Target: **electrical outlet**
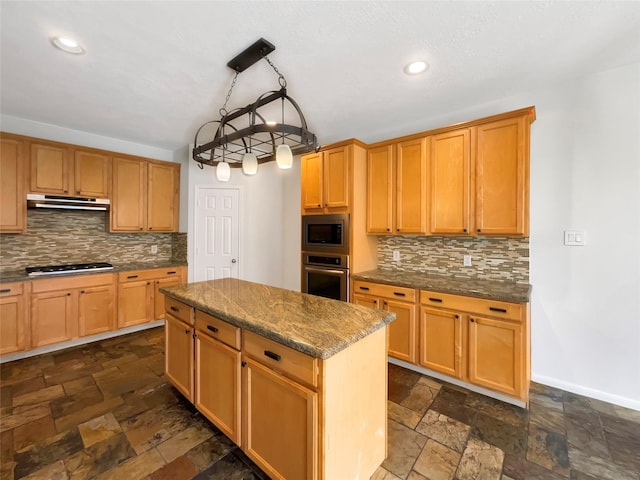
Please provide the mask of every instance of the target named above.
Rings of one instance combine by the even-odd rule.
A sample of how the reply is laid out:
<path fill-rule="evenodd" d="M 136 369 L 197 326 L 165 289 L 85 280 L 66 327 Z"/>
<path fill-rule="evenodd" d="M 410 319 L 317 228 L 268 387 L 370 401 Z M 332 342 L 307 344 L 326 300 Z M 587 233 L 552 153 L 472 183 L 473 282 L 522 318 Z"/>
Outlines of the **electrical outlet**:
<path fill-rule="evenodd" d="M 158 250 L 158 249 L 157 245 L 152 245 L 151 248 L 151 254 L 157 254 Z"/>
<path fill-rule="evenodd" d="M 398 250 L 394 250 L 393 253 L 393 260 L 395 261 L 399 261 L 400 259 L 400 252 Z"/>
<path fill-rule="evenodd" d="M 472 266 L 472 256 L 470 255 L 464 255 L 463 258 L 463 266 Z"/>

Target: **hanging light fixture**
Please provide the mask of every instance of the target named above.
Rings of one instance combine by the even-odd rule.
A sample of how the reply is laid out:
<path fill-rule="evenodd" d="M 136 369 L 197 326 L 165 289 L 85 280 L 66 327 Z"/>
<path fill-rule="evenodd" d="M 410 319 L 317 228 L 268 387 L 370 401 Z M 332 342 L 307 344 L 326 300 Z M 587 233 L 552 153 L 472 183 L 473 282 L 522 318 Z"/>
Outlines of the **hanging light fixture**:
<path fill-rule="evenodd" d="M 197 130 L 194 141 L 193 158 L 202 169 L 204 164 L 216 167 L 216 177 L 223 182 L 230 178 L 230 168 L 241 168 L 246 175 L 254 175 L 257 171 L 258 165 L 275 160 L 280 169 L 292 168 L 293 156 L 320 149 L 316 136 L 308 130 L 305 118 L 297 103 L 287 94 L 285 78 L 267 56 L 276 49 L 271 43 L 262 38 L 227 63 L 227 66 L 236 72 L 224 104 L 219 110 L 220 119 L 207 122 Z M 227 105 L 239 74 L 260 60 L 264 59 L 277 74 L 280 89 L 264 93 L 253 103 L 244 107 L 228 111 Z M 281 100 L 282 118 L 280 123 L 266 120 L 263 111 L 276 100 Z M 285 102 L 297 113 L 298 121 L 295 125 L 286 124 L 284 118 Z M 214 136 L 203 141 L 200 137 L 204 127 L 210 124 L 217 124 Z M 248 120 L 248 126 L 242 126 L 241 122 L 243 118 Z"/>

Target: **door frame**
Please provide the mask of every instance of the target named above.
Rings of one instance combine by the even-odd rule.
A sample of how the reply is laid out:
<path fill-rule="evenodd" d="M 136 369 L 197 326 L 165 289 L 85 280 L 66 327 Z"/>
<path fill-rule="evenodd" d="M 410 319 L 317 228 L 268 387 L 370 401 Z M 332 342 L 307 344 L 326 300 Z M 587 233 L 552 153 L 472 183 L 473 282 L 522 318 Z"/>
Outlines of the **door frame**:
<path fill-rule="evenodd" d="M 238 278 L 242 279 L 244 274 L 243 258 L 244 258 L 243 226 L 244 188 L 242 185 L 229 185 L 207 184 L 195 184 L 193 191 L 193 197 L 191 207 L 193 212 L 191 216 L 193 220 L 189 234 L 188 243 L 187 262 L 191 266 L 188 270 L 188 282 L 194 282 L 195 268 L 195 247 L 196 237 L 195 239 L 197 216 L 197 201 L 201 190 L 238 190 L 238 196 L 238 256 L 239 260 L 238 269 Z"/>

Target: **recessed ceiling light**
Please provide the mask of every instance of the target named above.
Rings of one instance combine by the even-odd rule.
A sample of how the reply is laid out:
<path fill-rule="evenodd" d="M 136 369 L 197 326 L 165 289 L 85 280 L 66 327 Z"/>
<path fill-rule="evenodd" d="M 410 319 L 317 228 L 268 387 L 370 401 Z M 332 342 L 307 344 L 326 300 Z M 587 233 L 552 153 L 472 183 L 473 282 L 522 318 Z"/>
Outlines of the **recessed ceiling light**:
<path fill-rule="evenodd" d="M 74 39 L 67 37 L 54 37 L 50 40 L 54 46 L 68 53 L 75 54 L 82 54 L 86 52 Z"/>
<path fill-rule="evenodd" d="M 423 61 L 416 61 L 406 65 L 403 70 L 405 74 L 410 75 L 416 75 L 425 72 L 429 66 L 427 62 Z"/>

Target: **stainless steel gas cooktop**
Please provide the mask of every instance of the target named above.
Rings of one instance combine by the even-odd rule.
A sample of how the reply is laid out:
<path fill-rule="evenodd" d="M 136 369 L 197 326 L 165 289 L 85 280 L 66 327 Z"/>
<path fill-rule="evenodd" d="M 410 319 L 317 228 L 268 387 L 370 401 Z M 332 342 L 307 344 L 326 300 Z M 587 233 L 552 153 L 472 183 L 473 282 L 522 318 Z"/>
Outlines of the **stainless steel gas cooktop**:
<path fill-rule="evenodd" d="M 90 271 L 96 271 L 111 270 L 114 268 L 112 264 L 103 262 L 96 262 L 94 263 L 84 263 L 60 265 L 40 266 L 28 267 L 25 269 L 28 276 L 33 276 L 52 275 L 59 274 L 76 273 Z"/>

